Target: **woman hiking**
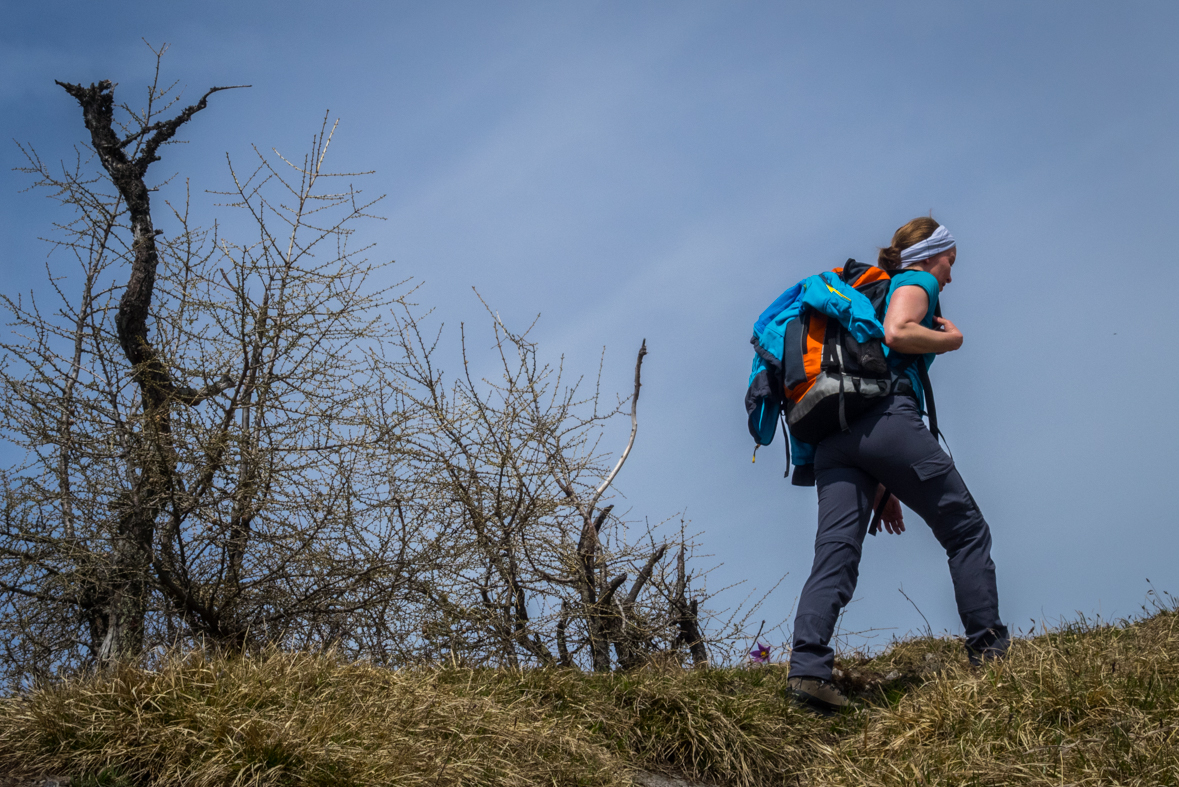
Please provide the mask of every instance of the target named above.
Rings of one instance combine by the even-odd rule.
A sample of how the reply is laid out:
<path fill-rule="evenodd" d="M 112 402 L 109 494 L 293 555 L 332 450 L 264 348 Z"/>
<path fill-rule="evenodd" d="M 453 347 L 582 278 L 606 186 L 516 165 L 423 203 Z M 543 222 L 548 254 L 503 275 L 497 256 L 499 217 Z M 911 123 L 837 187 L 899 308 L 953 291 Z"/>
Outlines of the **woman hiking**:
<path fill-rule="evenodd" d="M 922 420 L 926 397 L 921 372 L 939 354 L 959 350 L 964 338 L 953 322 L 935 315 L 940 291 L 951 282 L 957 247 L 950 233 L 929 216 L 912 220 L 897 230 L 889 247 L 879 251 L 878 266 L 892 272 L 883 322 L 888 364 L 894 379 L 910 381 L 849 425 L 849 429 L 828 436 L 815 447 L 814 476 L 818 494 L 818 529 L 813 567 L 799 599 L 794 628 L 788 687 L 795 700 L 823 713 L 848 707 L 848 700 L 831 682 L 834 654 L 829 645 L 840 611 L 849 603 L 856 585 L 862 545 L 872 517 L 887 492 L 892 492 L 880 514 L 885 531 L 898 535 L 906 531 L 899 502 L 903 502 L 925 520 L 946 552 L 969 657 L 973 664 L 1003 655 L 1009 643 L 1007 629 L 999 618 L 994 564 L 990 558 L 991 538 L 988 525 L 954 465 Z"/>

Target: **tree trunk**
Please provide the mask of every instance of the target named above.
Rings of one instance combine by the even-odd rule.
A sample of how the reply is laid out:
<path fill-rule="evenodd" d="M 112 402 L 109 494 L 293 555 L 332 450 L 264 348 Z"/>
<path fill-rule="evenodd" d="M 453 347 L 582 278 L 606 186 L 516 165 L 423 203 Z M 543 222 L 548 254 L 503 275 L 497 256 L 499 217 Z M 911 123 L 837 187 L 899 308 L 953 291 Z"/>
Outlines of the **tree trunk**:
<path fill-rule="evenodd" d="M 175 460 L 171 437 L 171 402 L 173 398 L 192 403 L 196 394 L 188 389 L 176 389 L 166 367 L 149 340 L 147 327 L 159 261 L 150 209 L 149 190 L 144 179 L 149 165 L 158 160 L 157 151 L 188 119 L 205 107 L 209 92 L 170 121 L 150 124 L 123 140 L 113 129 L 113 84 L 105 80 L 87 87 L 58 82 L 81 106 L 94 149 L 128 209 L 133 240 L 131 272 L 115 318 L 117 336 L 140 391 L 142 405 L 141 446 L 129 456 L 131 487 L 119 503 L 107 592 L 107 628 L 97 656 L 102 665 L 137 657 L 142 650 L 144 620 L 147 608 L 148 580 L 156 520 L 163 508 L 166 492 L 175 478 Z M 133 145 L 134 157 L 128 157 L 126 150 Z"/>

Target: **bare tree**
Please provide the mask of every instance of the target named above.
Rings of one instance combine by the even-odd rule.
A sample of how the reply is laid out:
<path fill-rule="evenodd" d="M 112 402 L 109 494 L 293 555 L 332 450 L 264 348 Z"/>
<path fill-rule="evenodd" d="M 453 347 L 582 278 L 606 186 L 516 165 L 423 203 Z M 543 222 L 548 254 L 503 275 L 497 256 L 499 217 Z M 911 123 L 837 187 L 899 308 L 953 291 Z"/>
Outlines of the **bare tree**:
<path fill-rule="evenodd" d="M 708 662 L 698 604 L 706 596 L 699 577 L 685 568 L 694 546 L 682 531 L 667 540 L 616 515 L 610 492 L 636 440 L 644 343 L 636 358 L 633 395 L 611 407 L 563 382 L 563 369 L 543 365 L 527 335 L 511 332 L 490 311 L 498 377 L 480 380 L 460 338 L 462 374 L 450 381 L 437 368 L 440 334 L 426 340 L 424 317 L 406 302 L 410 284 L 378 285 L 386 266 L 369 262 L 353 235 L 374 204 L 351 184 L 363 174 L 333 175 L 324 164 L 335 128 L 326 122 L 301 160 L 259 151 L 248 171 L 228 164 L 229 189 L 215 197 L 233 221 L 201 227 L 191 219 L 188 186 L 148 177 L 179 130 L 205 110 L 217 87 L 181 108 L 175 86 L 159 86 L 160 50 L 144 108 L 116 104 L 113 83 L 59 85 L 78 101 L 89 137 L 69 166 L 51 167 L 27 146 L 25 169 L 69 216 L 54 229 L 47 268 L 50 298 L 4 297 L 13 329 L 0 366 L 0 414 L 25 459 L 0 471 L 3 520 L 0 533 L 0 664 L 10 681 L 133 658 L 151 648 L 179 643 L 241 649 L 263 641 L 298 648 L 327 644 L 391 664 L 446 658 L 473 664 L 525 664 L 632 668 L 661 653 Z M 622 453 L 611 461 L 598 444 L 609 419 L 630 416 L 631 431 Z"/>
<path fill-rule="evenodd" d="M 205 108 L 213 89 L 168 119 L 175 98 L 155 82 L 144 110 L 125 108 L 118 123 L 112 83 L 61 86 L 80 103 L 91 141 L 72 167 L 56 173 L 28 148 L 28 171 L 74 214 L 59 230 L 48 270 L 59 302 L 55 314 L 46 314 L 35 299 L 5 299 L 21 341 L 6 343 L 2 410 L 11 431 L 28 451 L 28 462 L 3 472 L 5 523 L 0 538 L 0 588 L 6 625 L 27 656 L 46 654 L 43 664 L 105 661 L 137 655 L 145 646 L 185 636 L 240 647 L 253 635 L 280 640 L 324 617 L 361 608 L 403 588 L 419 523 L 391 516 L 383 496 L 373 493 L 394 483 L 400 410 L 383 385 L 391 365 L 382 355 L 390 325 L 379 316 L 397 296 L 368 284 L 375 267 L 349 245 L 353 226 L 371 207 L 352 186 L 329 192 L 325 157 L 332 135 L 326 124 L 301 162 L 265 156 L 245 175 L 232 166 L 228 206 L 246 215 L 256 235 L 237 244 L 189 223 L 188 205 L 167 205 L 169 233 L 154 228 L 148 170 L 180 127 Z M 61 265 L 67 253 L 79 267 L 80 293 L 67 292 Z"/>

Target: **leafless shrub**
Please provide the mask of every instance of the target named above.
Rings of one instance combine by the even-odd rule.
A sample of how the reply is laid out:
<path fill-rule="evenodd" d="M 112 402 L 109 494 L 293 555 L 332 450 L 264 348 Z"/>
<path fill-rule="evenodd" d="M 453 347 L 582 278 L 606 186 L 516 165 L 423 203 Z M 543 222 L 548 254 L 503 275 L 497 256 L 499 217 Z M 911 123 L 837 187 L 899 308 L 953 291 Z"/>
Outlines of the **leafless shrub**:
<path fill-rule="evenodd" d="M 4 297 L 13 328 L 0 369 L 0 413 L 25 460 L 0 471 L 4 519 L 0 534 L 0 658 L 11 681 L 122 661 L 177 643 L 238 650 L 266 643 L 310 649 L 326 644 L 391 665 L 446 658 L 463 663 L 633 668 L 653 657 L 708 661 L 697 605 L 704 590 L 685 565 L 694 547 L 685 536 L 631 538 L 607 497 L 635 439 L 644 342 L 636 360 L 634 394 L 611 409 L 562 381 L 562 370 L 543 365 L 528 338 L 491 319 L 502 376 L 494 381 L 473 377 L 463 337 L 463 375 L 449 381 L 435 367 L 438 339 L 425 340 L 423 317 L 405 301 L 409 285 L 374 286 L 385 265 L 371 263 L 353 233 L 375 203 L 324 165 L 334 129 L 326 123 L 301 161 L 263 153 L 246 172 L 229 162 L 233 187 L 220 197 L 231 221 L 202 228 L 191 219 L 187 187 L 181 202 L 165 201 L 167 233 L 155 227 L 148 170 L 218 87 L 179 112 L 175 85 L 161 89 L 158 66 L 144 109 L 115 105 L 113 84 L 61 85 L 81 106 L 90 137 L 69 167 L 53 168 L 26 146 L 27 172 L 70 216 L 55 227 L 47 270 L 52 298 Z M 606 420 L 629 412 L 632 429 L 622 456 L 609 461 L 597 443 Z"/>
<path fill-rule="evenodd" d="M 538 362 L 536 346 L 495 319 L 492 323 L 502 376 L 494 381 L 473 379 L 463 339 L 463 375 L 447 387 L 432 362 L 436 345 L 427 343 L 409 313 L 401 320 L 403 379 L 413 385 L 405 391 L 408 410 L 418 421 L 411 440 L 417 459 L 430 469 L 431 489 L 419 497 L 432 500 L 436 513 L 465 534 L 438 569 L 432 586 L 439 615 L 431 619 L 430 637 L 440 651 L 465 661 L 572 666 L 576 664 L 599 670 L 637 667 L 656 654 L 685 648 L 696 665 L 709 660 L 698 622 L 697 602 L 688 600 L 690 578 L 684 560 L 692 546 L 688 539 L 659 543 L 652 531 L 633 541 L 604 497 L 625 462 L 636 437 L 642 361 L 647 352 L 645 341 L 637 354 L 633 395 L 615 408 L 603 410 L 597 394 L 582 400 L 578 384 L 564 386 L 561 371 Z M 602 423 L 630 410 L 630 439 L 617 459 L 609 463 L 597 444 Z"/>

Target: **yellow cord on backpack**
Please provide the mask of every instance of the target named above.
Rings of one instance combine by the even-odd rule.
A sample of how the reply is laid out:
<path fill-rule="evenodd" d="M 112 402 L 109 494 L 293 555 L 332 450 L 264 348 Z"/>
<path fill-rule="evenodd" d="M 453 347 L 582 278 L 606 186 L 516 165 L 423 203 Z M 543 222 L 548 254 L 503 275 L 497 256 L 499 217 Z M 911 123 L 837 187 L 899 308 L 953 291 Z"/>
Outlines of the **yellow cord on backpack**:
<path fill-rule="evenodd" d="M 829 291 L 846 300 L 851 301 L 850 297 L 840 292 L 831 285 L 824 282 L 826 285 Z"/>

